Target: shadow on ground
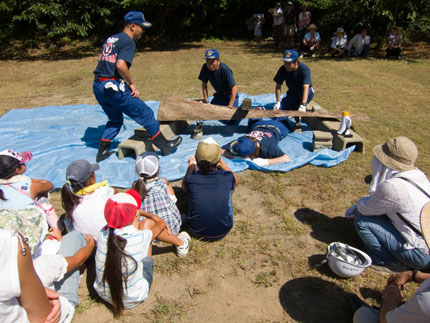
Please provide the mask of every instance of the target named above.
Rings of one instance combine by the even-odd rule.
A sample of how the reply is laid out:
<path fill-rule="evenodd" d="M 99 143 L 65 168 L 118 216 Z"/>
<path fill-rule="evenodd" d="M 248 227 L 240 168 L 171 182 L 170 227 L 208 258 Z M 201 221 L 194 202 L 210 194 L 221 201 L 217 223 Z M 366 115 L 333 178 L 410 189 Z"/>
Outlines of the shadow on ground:
<path fill-rule="evenodd" d="M 324 214 L 308 208 L 301 208 L 294 213 L 295 217 L 301 222 L 311 227 L 313 231 L 309 234 L 314 238 L 322 242 L 329 244 L 337 241 L 349 244 L 362 250 L 363 246 L 360 239 L 356 233 L 353 220 L 343 217 L 329 217 Z"/>
<path fill-rule="evenodd" d="M 285 283 L 281 288 L 279 292 L 279 300 L 283 308 L 288 314 L 292 318 L 296 321 L 301 322 L 352 322 L 353 313 L 345 292 L 334 283 L 325 281 L 320 278 L 314 277 L 304 277 L 291 280 Z"/>

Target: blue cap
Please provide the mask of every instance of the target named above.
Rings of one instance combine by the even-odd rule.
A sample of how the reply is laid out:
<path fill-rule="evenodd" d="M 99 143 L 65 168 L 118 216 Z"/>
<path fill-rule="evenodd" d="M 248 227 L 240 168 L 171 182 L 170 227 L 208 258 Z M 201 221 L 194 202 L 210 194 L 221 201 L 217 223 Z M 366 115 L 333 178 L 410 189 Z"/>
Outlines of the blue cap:
<path fill-rule="evenodd" d="M 248 137 L 243 136 L 238 139 L 237 142 L 233 143 L 232 146 L 233 153 L 238 155 L 241 156 L 248 156 L 252 154 L 255 150 L 255 146 L 253 141 Z"/>
<path fill-rule="evenodd" d="M 209 49 L 205 51 L 205 59 L 218 59 L 220 55 L 219 54 L 218 50 L 214 49 Z"/>
<path fill-rule="evenodd" d="M 292 62 L 298 59 L 299 56 L 297 51 L 293 50 L 285 50 L 283 54 L 283 61 L 286 62 Z"/>
<path fill-rule="evenodd" d="M 149 28 L 153 25 L 150 22 L 146 21 L 142 12 L 136 11 L 129 11 L 124 17 L 124 22 L 127 24 L 131 24 L 131 23 L 140 25 L 143 28 Z"/>

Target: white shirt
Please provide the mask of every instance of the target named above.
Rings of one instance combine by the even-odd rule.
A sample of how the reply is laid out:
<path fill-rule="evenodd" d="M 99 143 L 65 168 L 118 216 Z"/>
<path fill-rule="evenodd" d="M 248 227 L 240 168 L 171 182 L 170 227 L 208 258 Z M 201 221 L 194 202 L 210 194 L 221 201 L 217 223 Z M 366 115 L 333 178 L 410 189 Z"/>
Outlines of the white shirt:
<path fill-rule="evenodd" d="M 74 228 L 83 234 L 90 234 L 96 242 L 100 231 L 107 223 L 104 216 L 104 210 L 107 200 L 115 194 L 113 188 L 106 186 L 98 187 L 92 194 L 87 194 L 83 196 L 80 204 L 75 207 L 72 215 Z"/>
<path fill-rule="evenodd" d="M 132 225 L 129 225 L 120 229 L 117 229 L 113 232 L 128 241 L 124 249 L 128 254 L 132 256 L 137 263 L 137 270 L 127 278 L 127 289 L 124 289 L 124 293 L 123 302 L 126 309 L 133 308 L 145 300 L 149 294 L 149 283 L 143 276 L 143 265 L 142 261 L 148 254 L 149 247 L 152 241 L 152 230 L 139 230 Z M 99 238 L 97 245 L 96 260 L 96 279 L 93 285 L 100 297 L 106 301 L 112 304 L 109 285 L 103 285 L 102 280 L 104 272 L 107 250 L 107 242 L 109 235 L 109 231 L 102 229 Z M 127 273 L 131 272 L 135 267 L 134 261 L 126 257 L 126 266 L 123 267 L 122 272 Z"/>
<path fill-rule="evenodd" d="M 364 45 L 369 45 L 370 43 L 370 36 L 368 35 L 367 34 L 365 38 L 362 37 L 361 32 L 360 34 L 356 34 L 350 41 L 348 45 L 348 50 L 351 50 L 352 46 L 354 46 L 356 51 L 361 52 L 363 49 Z"/>
<path fill-rule="evenodd" d="M 33 264 L 36 272 L 44 286 L 55 290 L 54 286 L 54 282 L 60 281 L 64 276 L 67 272 L 68 263 L 64 257 L 60 255 L 54 254 L 45 254 L 33 260 Z M 61 305 L 61 314 L 60 323 L 68 323 L 72 321 L 74 313 L 74 307 L 65 297 L 61 296 L 59 298 Z"/>
<path fill-rule="evenodd" d="M 375 216 L 386 214 L 396 228 L 407 242 L 404 247 L 407 249 L 417 248 L 428 255 L 429 251 L 423 238 L 417 234 L 405 224 L 403 220 L 399 218 L 396 212 L 398 212 L 414 226 L 417 230 L 421 231 L 420 220 L 420 214 L 423 207 L 430 199 L 413 185 L 397 177 L 403 177 L 408 178 L 430 194 L 430 183 L 426 176 L 422 171 L 416 169 L 409 171 L 399 172 L 395 174 L 389 179 L 384 181 L 378 185 L 374 194 L 363 198 L 358 201 L 356 205 L 359 212 L 364 215 Z"/>
<path fill-rule="evenodd" d="M 21 307 L 17 299 L 20 295 L 20 286 L 18 270 L 18 238 L 13 235 L 13 231 L 6 229 L 0 229 L 0 257 L 2 265 L 0 267 L 0 277 L 2 277 L 2 282 L 0 285 L 0 322 L 5 323 L 28 322 L 28 318 L 25 309 Z"/>
<path fill-rule="evenodd" d="M 386 317 L 388 323 L 402 323 L 407 322 L 422 323 L 426 323 L 430 322 L 430 278 L 423 282 L 417 290 L 406 303 L 402 305 L 391 311 L 387 312 Z"/>
<path fill-rule="evenodd" d="M 279 9 L 274 8 L 274 14 L 273 18 L 274 20 L 273 25 L 282 25 L 284 22 L 284 17 L 282 8 L 277 8 Z"/>
<path fill-rule="evenodd" d="M 333 38 L 331 45 L 331 48 L 340 48 L 345 49 L 347 45 L 347 36 L 345 35 L 341 38 L 339 39 L 336 34 Z"/>

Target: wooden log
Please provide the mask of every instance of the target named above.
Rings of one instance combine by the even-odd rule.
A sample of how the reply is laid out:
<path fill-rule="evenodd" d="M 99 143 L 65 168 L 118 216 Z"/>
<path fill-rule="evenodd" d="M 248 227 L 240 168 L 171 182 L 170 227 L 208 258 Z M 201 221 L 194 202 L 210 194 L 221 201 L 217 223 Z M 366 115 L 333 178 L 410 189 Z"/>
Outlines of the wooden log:
<path fill-rule="evenodd" d="M 158 114 L 158 121 L 195 120 L 227 120 L 231 119 L 235 120 L 240 119 L 264 118 L 271 117 L 287 117 L 291 116 L 298 117 L 311 117 L 328 118 L 341 119 L 341 113 L 337 113 L 321 112 L 317 111 L 313 112 L 303 112 L 287 110 L 258 110 L 254 109 L 248 110 L 243 110 L 239 108 L 213 105 L 194 101 L 178 97 L 170 96 L 164 96 L 160 103 Z M 368 120 L 367 115 L 359 114 L 351 114 L 351 118 L 357 120 Z"/>

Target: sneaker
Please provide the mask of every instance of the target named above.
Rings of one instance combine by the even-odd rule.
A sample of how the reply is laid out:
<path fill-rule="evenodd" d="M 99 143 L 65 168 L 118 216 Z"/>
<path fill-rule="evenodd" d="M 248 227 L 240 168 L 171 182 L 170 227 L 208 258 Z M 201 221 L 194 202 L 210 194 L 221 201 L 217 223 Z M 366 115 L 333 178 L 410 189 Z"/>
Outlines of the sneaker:
<path fill-rule="evenodd" d="M 188 233 L 184 231 L 178 234 L 178 238 L 182 240 L 184 243 L 184 245 L 176 247 L 177 255 L 178 257 L 182 258 L 187 256 L 189 249 L 189 244 L 191 239 Z"/>
<path fill-rule="evenodd" d="M 314 52 L 312 55 L 313 58 L 317 56 L 316 55 Z"/>
<path fill-rule="evenodd" d="M 303 53 L 301 53 L 299 57 L 299 58 L 303 58 Z"/>

